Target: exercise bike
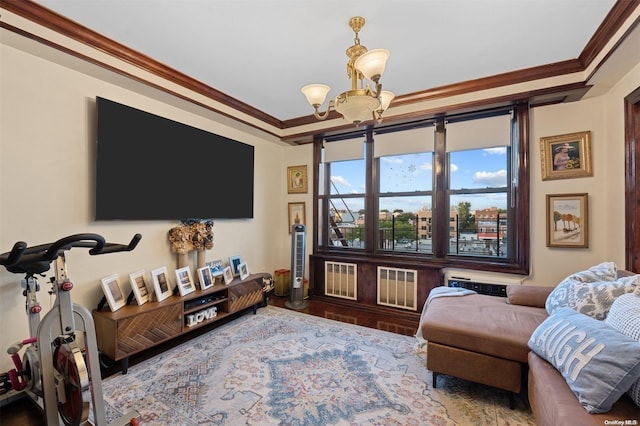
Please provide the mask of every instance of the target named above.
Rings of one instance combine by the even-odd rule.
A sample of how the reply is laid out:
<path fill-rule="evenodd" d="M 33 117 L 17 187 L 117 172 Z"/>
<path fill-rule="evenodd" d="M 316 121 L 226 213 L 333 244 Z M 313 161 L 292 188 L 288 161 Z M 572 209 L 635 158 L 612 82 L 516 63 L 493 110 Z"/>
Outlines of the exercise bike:
<path fill-rule="evenodd" d="M 71 301 L 71 292 L 73 285 L 66 273 L 65 251 L 78 247 L 89 249 L 90 255 L 96 255 L 134 250 L 142 236 L 137 233 L 128 245 L 107 243 L 101 235 L 89 233 L 68 236 L 52 243 L 29 247 L 23 242 L 16 242 L 11 251 L 0 255 L 0 263 L 11 273 L 26 274 L 21 283 L 26 301 L 25 306 L 29 324 L 30 337 L 10 346 L 7 351 L 16 368 L 0 375 L 0 389 L 23 391 L 44 409 L 47 425 L 59 425 L 61 420 L 66 425 L 84 424 L 88 420 L 90 403 L 84 399 L 86 394 L 90 393 L 94 424 L 98 426 L 107 425 L 101 385 L 100 365 L 95 328 L 92 316 L 88 309 Z M 38 302 L 36 293 L 41 289 L 36 275 L 44 276 L 53 263 L 56 276 L 51 278 L 51 293 L 56 297 L 53 307 L 40 319 L 41 306 Z M 137 425 L 139 413 L 134 410 L 113 421 L 110 425 Z M 26 345 L 26 350 L 21 361 L 19 351 Z"/>

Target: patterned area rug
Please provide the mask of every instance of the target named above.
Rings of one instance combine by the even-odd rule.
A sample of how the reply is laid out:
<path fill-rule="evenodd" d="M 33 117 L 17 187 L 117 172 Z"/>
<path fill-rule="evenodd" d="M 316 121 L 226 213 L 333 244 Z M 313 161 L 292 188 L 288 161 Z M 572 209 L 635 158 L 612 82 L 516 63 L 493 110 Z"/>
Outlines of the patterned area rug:
<path fill-rule="evenodd" d="M 431 373 L 425 368 L 425 354 L 418 351 L 415 338 L 324 319 L 280 308 L 271 306 L 257 310 L 257 315 L 248 314 L 130 368 L 127 375 L 114 375 L 102 381 L 108 422 L 133 408 L 140 412 L 142 425 L 363 425 L 535 425 L 531 413 L 522 407 L 510 411 L 506 392 L 445 376 L 439 377 L 437 390 L 431 388 Z"/>

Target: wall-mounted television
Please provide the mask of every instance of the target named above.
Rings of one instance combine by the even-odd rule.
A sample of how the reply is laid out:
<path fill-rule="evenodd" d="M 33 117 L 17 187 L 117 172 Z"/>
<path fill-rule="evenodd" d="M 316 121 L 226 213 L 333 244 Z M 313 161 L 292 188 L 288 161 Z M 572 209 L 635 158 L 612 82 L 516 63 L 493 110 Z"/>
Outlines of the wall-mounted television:
<path fill-rule="evenodd" d="M 96 220 L 174 220 L 197 219 L 240 219 L 253 218 L 254 182 L 254 147 L 250 145 L 199 129 L 97 96 L 97 128 L 95 214 Z"/>

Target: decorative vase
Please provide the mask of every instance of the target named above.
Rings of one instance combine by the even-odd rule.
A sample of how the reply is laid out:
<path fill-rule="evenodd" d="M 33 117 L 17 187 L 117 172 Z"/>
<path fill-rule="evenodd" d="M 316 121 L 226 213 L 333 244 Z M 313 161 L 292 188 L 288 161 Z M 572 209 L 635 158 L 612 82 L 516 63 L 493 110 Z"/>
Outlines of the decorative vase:
<path fill-rule="evenodd" d="M 205 250 L 203 249 L 197 251 L 197 267 L 198 269 L 204 267 L 205 267 L 206 261 Z"/>
<path fill-rule="evenodd" d="M 177 255 L 178 257 L 178 269 L 188 266 L 188 257 L 187 253 L 182 253 Z"/>

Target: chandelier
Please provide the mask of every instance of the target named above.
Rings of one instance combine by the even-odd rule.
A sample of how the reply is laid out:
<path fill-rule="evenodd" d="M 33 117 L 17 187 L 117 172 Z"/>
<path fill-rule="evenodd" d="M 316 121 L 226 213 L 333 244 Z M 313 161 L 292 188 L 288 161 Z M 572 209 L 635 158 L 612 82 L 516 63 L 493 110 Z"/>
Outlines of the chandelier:
<path fill-rule="evenodd" d="M 357 125 L 372 118 L 377 123 L 382 122 L 382 115 L 394 97 L 393 93 L 389 91 L 383 91 L 380 79 L 385 69 L 386 62 L 391 52 L 385 49 L 376 49 L 368 51 L 366 47 L 360 44 L 358 34 L 365 23 L 364 17 L 357 16 L 350 19 L 349 25 L 355 33 L 354 44 L 347 49 L 346 53 L 349 58 L 347 65 L 347 75 L 351 82 L 351 90 L 345 91 L 329 101 L 327 108 L 324 113 L 320 113 L 319 108 L 324 103 L 330 87 L 323 84 L 311 84 L 303 87 L 301 91 L 314 109 L 314 116 L 321 121 L 327 118 L 332 107 L 348 121 Z M 369 83 L 365 86 L 365 79 L 369 80 L 375 84 L 375 90 L 370 89 Z"/>

